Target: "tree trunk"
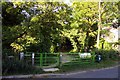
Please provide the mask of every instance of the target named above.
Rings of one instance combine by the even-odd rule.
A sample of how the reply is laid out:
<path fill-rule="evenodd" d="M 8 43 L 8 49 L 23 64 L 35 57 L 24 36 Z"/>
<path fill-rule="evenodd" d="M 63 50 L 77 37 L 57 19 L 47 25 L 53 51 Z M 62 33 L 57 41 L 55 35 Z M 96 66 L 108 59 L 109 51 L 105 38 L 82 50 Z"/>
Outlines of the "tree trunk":
<path fill-rule="evenodd" d="M 101 25 L 101 0 L 99 2 L 99 18 L 98 25 L 98 29 L 97 42 L 97 48 L 99 49 L 100 37 Z"/>

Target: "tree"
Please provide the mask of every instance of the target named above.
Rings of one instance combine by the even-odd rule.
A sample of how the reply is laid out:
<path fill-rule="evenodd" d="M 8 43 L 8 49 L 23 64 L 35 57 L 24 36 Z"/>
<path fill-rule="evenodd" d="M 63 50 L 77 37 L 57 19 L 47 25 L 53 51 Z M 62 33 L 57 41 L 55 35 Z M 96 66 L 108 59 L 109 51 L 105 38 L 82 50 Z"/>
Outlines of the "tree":
<path fill-rule="evenodd" d="M 3 9 L 3 13 L 4 11 L 5 13 L 8 8 L 6 4 L 12 4 L 11 7 L 16 6 L 15 9 L 22 13 L 22 17 L 18 16 L 18 15 L 16 12 L 17 16 L 15 17 L 20 17 L 20 19 L 21 21 L 21 17 L 23 21 L 18 24 L 14 24 L 14 22 L 12 22 L 10 23 L 14 25 L 12 25 L 8 28 L 8 24 L 9 25 L 11 24 L 6 23 L 7 25 L 6 29 L 4 26 L 4 30 L 3 35 L 4 33 L 3 42 L 3 46 L 5 46 L 4 48 L 8 47 L 4 44 L 8 44 L 8 46 L 13 47 L 15 51 L 16 50 L 21 51 L 25 50 L 30 51 L 30 50 L 33 51 L 46 52 L 50 52 L 50 47 L 53 46 L 56 48 L 58 43 L 60 42 L 60 32 L 63 28 L 62 24 L 59 24 L 65 22 L 64 20 L 68 20 L 65 18 L 67 18 L 66 14 L 67 12 L 67 8 L 68 6 L 62 3 L 55 2 L 55 3 L 50 2 L 46 2 L 32 3 L 33 2 L 27 3 L 7 3 L 6 1 L 5 5 L 3 2 L 3 6 L 4 6 L 7 8 Z M 3 17 L 3 21 L 5 22 L 7 22 L 7 19 L 4 18 L 7 16 L 4 16 L 12 13 L 10 12 L 11 11 L 15 11 L 14 10 L 14 8 L 13 7 L 9 12 L 2 15 Z M 15 15 L 16 14 L 11 14 L 13 15 Z M 9 31 L 9 36 L 7 34 L 8 34 Z M 9 44 L 7 43 L 8 40 Z M 20 11 L 18 10 L 19 8 L 20 10 Z M 10 37 L 11 36 L 12 34 L 12 37 Z"/>
<path fill-rule="evenodd" d="M 83 49 L 87 48 L 87 52 L 91 47 L 92 49 L 95 43 L 96 37 L 97 24 L 98 14 L 96 10 L 97 10 L 97 3 L 91 2 L 86 2 L 84 3 L 80 2 L 77 2 L 73 3 L 73 13 L 72 15 L 74 19 L 71 24 L 71 26 L 72 28 L 77 30 L 76 34 L 78 35 L 76 36 L 78 41 L 77 40 L 78 43 L 75 42 L 77 41 L 74 41 L 76 44 L 74 45 L 78 44 L 79 42 L 79 45 L 77 45 L 81 47 L 80 50 L 85 50 Z M 90 43 L 90 40 L 93 40 L 93 44 Z"/>
<path fill-rule="evenodd" d="M 99 20 L 98 29 L 97 42 L 97 46 L 98 50 L 100 47 L 99 46 L 100 40 L 100 36 L 101 28 L 104 27 L 103 25 L 111 23 L 110 24 L 111 24 L 114 19 L 118 19 L 119 17 L 118 16 L 119 12 L 118 7 L 118 2 L 101 2 L 101 0 L 99 2 Z M 111 26 L 112 25 L 110 25 L 110 26 Z"/>
<path fill-rule="evenodd" d="M 98 29 L 97 42 L 97 48 L 99 49 L 100 37 L 101 24 L 101 0 L 99 2 L 99 18 Z"/>
<path fill-rule="evenodd" d="M 98 30 L 99 13 L 98 12 L 98 3 L 94 2 L 74 2 L 72 6 L 67 6 L 69 5 L 59 2 L 3 2 L 2 4 L 3 8 L 2 10 L 4 14 L 2 14 L 3 26 L 3 49 L 7 48 L 8 49 L 13 49 L 17 51 L 21 51 L 48 52 L 56 52 L 62 50 L 60 49 L 64 49 L 64 51 L 79 52 L 79 51 L 83 52 L 84 49 L 87 49 L 87 51 L 94 48 L 96 44 L 97 38 L 97 31 L 100 32 L 100 30 Z M 100 11 L 101 15 L 101 26 L 104 24 L 110 23 L 114 18 L 119 18 L 118 11 L 118 3 L 112 2 L 114 3 L 105 2 L 101 2 L 101 7 Z M 101 35 L 100 33 L 99 36 Z"/>

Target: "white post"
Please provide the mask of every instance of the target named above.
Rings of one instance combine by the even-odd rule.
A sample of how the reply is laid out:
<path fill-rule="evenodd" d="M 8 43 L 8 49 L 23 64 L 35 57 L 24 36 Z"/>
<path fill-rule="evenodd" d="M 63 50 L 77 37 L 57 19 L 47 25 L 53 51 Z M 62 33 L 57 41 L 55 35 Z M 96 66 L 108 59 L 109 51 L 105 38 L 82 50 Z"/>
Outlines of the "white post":
<path fill-rule="evenodd" d="M 24 58 L 24 52 L 21 52 L 20 55 L 20 60 L 23 60 Z"/>
<path fill-rule="evenodd" d="M 33 52 L 32 54 L 32 64 L 34 67 L 34 58 L 35 54 Z"/>
<path fill-rule="evenodd" d="M 61 52 L 60 57 L 60 63 L 62 63 L 62 56 L 63 56 Z"/>

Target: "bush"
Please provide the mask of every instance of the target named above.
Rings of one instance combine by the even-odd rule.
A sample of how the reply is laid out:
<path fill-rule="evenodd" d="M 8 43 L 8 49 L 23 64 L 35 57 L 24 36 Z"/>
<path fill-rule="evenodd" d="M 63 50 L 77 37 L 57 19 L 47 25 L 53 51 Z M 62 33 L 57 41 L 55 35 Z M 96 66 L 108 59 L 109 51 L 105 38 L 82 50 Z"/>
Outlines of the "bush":
<path fill-rule="evenodd" d="M 2 59 L 6 59 L 7 56 L 14 56 L 15 54 L 12 50 L 8 49 L 3 49 L 2 52 Z"/>
<path fill-rule="evenodd" d="M 100 50 L 95 50 L 96 55 L 99 54 L 102 56 L 102 60 L 109 60 L 109 59 L 113 60 L 117 60 L 119 56 L 118 57 L 119 53 L 119 52 L 114 50 L 110 50 L 98 49 Z"/>
<path fill-rule="evenodd" d="M 26 62 L 17 60 L 13 58 L 9 59 L 11 58 L 5 58 L 7 59 L 3 60 L 3 61 L 2 65 L 3 63 L 2 67 L 2 71 L 3 75 L 7 75 L 20 74 L 28 74 L 41 73 L 43 72 L 41 68 L 37 68 L 32 66 L 33 65 L 30 65 Z"/>

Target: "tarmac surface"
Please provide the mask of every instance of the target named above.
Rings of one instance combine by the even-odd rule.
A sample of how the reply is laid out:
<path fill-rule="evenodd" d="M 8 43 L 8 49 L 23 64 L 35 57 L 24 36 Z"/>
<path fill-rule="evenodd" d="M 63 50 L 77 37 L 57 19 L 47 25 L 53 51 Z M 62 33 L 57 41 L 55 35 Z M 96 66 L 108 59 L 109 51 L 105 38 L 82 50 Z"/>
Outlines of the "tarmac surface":
<path fill-rule="evenodd" d="M 86 71 L 82 71 L 78 72 L 80 71 L 72 73 L 58 74 L 43 74 L 29 75 L 22 75 L 14 76 L 16 75 L 12 76 L 3 76 L 3 79 L 1 80 L 55 80 L 53 79 L 57 80 L 55 79 L 62 80 L 60 79 L 65 80 L 63 79 L 68 80 L 66 79 L 70 80 L 74 79 L 77 80 L 75 79 L 84 80 L 91 80 L 89 79 L 94 80 L 120 80 L 120 71 L 119 66 L 114 66 L 116 67 L 111 67 L 107 68 L 97 69 Z"/>

